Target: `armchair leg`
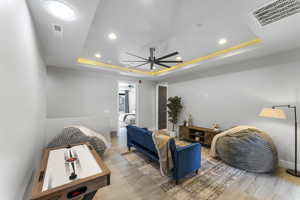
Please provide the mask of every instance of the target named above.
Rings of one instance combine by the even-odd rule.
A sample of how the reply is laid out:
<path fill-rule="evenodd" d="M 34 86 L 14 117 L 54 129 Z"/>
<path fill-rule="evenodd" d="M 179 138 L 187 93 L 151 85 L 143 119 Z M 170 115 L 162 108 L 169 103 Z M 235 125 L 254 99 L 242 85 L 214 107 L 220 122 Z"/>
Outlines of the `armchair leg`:
<path fill-rule="evenodd" d="M 130 145 L 129 147 L 128 145 L 128 151 L 132 150 L 131 149 Z"/>
<path fill-rule="evenodd" d="M 197 175 L 199 170 L 199 169 L 198 168 L 195 172 Z"/>

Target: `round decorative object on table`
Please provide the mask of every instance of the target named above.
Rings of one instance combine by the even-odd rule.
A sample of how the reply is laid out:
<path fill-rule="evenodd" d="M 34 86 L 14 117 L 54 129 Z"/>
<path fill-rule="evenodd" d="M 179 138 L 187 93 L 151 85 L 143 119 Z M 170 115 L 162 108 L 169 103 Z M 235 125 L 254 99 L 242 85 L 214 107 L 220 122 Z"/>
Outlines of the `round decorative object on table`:
<path fill-rule="evenodd" d="M 220 132 L 220 125 L 215 123 L 214 125 L 213 123 L 213 130 L 216 132 Z"/>
<path fill-rule="evenodd" d="M 273 172 L 277 169 L 278 163 L 278 157 L 276 148 L 271 138 L 265 133 L 251 130 L 245 130 L 238 133 L 231 135 L 227 135 L 218 139 L 216 143 L 216 150 L 218 155 L 221 160 L 230 165 L 237 168 L 251 172 L 260 173 L 268 173 Z"/>

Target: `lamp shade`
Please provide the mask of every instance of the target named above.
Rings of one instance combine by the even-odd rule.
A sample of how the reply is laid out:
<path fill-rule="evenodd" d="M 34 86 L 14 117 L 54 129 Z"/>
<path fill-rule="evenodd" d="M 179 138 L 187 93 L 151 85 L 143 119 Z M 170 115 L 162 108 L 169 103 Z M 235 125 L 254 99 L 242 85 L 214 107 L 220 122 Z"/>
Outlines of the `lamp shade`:
<path fill-rule="evenodd" d="M 259 115 L 261 117 L 267 117 L 272 118 L 285 119 L 287 118 L 285 112 L 283 110 L 279 109 L 268 108 L 264 108 L 264 110 L 263 108 Z"/>

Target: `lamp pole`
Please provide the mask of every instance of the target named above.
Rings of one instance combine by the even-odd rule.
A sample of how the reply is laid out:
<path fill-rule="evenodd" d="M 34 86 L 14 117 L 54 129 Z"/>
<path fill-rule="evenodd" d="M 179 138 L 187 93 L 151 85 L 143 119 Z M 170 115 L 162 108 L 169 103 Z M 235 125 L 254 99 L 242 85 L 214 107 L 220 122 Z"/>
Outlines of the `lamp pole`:
<path fill-rule="evenodd" d="M 294 110 L 295 126 L 295 165 L 294 170 L 290 169 L 287 169 L 287 173 L 288 173 L 294 176 L 300 177 L 300 173 L 298 173 L 297 166 L 297 152 L 298 154 L 297 145 L 297 125 L 298 127 L 297 122 L 297 110 L 296 106 L 286 105 L 279 105 L 275 106 L 272 106 L 272 109 L 275 109 L 277 107 L 286 107 Z"/>

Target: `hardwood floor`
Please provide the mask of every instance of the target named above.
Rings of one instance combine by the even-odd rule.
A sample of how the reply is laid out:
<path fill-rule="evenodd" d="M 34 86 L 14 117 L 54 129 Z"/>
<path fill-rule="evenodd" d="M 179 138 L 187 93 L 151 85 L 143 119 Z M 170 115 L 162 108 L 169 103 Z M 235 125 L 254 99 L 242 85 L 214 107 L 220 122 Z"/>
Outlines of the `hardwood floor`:
<path fill-rule="evenodd" d="M 171 200 L 161 188 L 152 181 L 151 177 L 142 174 L 137 170 L 131 166 L 129 164 L 121 155 L 121 153 L 126 151 L 126 133 L 122 129 L 118 137 L 112 138 L 112 147 L 103 158 L 106 163 L 112 172 L 111 181 L 111 185 L 99 190 L 93 200 Z M 293 177 L 285 173 L 283 169 L 279 169 L 276 175 L 247 173 L 227 189 L 217 200 L 300 200 L 300 178 Z"/>

